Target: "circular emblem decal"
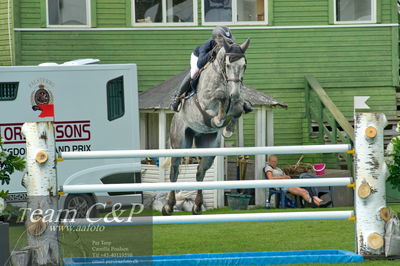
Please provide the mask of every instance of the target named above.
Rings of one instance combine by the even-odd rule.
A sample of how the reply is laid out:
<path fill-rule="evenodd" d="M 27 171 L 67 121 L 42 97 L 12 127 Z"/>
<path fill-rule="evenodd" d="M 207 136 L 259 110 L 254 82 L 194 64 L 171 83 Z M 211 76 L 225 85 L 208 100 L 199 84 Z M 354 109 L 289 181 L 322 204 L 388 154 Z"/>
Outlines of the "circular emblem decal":
<path fill-rule="evenodd" d="M 32 106 L 35 106 L 41 104 L 53 104 L 53 96 L 50 90 L 47 90 L 43 84 L 40 84 L 37 88 L 37 89 L 32 92 L 31 98 Z"/>
<path fill-rule="evenodd" d="M 34 100 L 36 104 L 49 104 L 50 97 L 49 92 L 43 89 L 40 89 L 36 91 L 34 96 Z"/>

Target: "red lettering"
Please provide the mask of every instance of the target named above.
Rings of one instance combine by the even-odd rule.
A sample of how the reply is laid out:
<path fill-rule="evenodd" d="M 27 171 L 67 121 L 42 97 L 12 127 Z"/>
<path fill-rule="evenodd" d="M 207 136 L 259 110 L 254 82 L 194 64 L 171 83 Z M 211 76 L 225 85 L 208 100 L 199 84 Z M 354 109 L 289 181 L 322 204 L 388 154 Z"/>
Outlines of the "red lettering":
<path fill-rule="evenodd" d="M 91 136 L 91 133 L 89 129 L 88 129 L 90 126 L 90 124 L 84 124 L 83 127 L 83 132 L 87 134 L 87 140 L 90 140 Z"/>
<path fill-rule="evenodd" d="M 85 141 L 90 140 L 91 135 L 90 130 L 90 123 L 87 121 L 78 122 L 80 121 L 73 122 L 56 122 L 56 141 Z"/>
<path fill-rule="evenodd" d="M 14 127 L 14 139 L 17 140 L 23 140 L 23 137 L 21 131 L 22 131 L 20 127 Z"/>
<path fill-rule="evenodd" d="M 73 135 L 73 129 L 71 125 L 66 125 L 68 126 L 65 126 L 64 132 L 66 137 L 69 138 L 71 138 Z"/>
<path fill-rule="evenodd" d="M 6 127 L 4 131 L 4 139 L 7 141 L 13 140 L 13 129 L 10 127 Z"/>
<path fill-rule="evenodd" d="M 90 121 L 65 121 L 61 122 L 55 122 L 54 129 L 55 127 L 55 135 L 56 141 L 87 141 L 91 139 L 90 125 Z M 15 123 L 13 124 L 0 124 L 0 135 L 3 139 L 5 144 L 25 143 L 25 139 L 22 133 L 22 123 Z"/>
<path fill-rule="evenodd" d="M 56 131 L 56 139 L 62 139 L 64 136 L 63 127 L 62 125 L 58 125 L 55 127 Z"/>
<path fill-rule="evenodd" d="M 77 137 L 82 138 L 82 125 L 74 125 L 74 135 L 75 139 Z"/>
<path fill-rule="evenodd" d="M 25 142 L 25 138 L 22 134 L 22 123 L 16 123 L 12 124 L 0 124 L 0 137 L 1 135 L 4 141 L 4 144 L 23 143 Z"/>

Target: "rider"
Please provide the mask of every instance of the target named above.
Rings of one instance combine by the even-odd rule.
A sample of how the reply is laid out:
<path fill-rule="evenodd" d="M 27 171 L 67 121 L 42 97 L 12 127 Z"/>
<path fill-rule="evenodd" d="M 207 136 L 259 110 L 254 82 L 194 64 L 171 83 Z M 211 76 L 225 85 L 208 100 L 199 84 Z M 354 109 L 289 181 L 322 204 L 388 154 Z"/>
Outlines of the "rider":
<path fill-rule="evenodd" d="M 181 99 L 185 96 L 186 92 L 190 89 L 190 84 L 193 79 L 197 78 L 200 69 L 205 66 L 208 61 L 213 57 L 212 53 L 214 50 L 214 48 L 222 47 L 224 39 L 227 43 L 232 44 L 235 40 L 229 28 L 225 26 L 218 26 L 214 28 L 212 34 L 212 38 L 206 41 L 201 45 L 194 49 L 191 55 L 190 63 L 191 67 L 190 74 L 184 77 L 183 81 L 180 85 L 178 94 L 176 95 L 172 104 L 171 105 L 171 109 L 177 113 Z M 246 113 L 251 112 L 253 109 L 244 102 L 243 108 Z"/>

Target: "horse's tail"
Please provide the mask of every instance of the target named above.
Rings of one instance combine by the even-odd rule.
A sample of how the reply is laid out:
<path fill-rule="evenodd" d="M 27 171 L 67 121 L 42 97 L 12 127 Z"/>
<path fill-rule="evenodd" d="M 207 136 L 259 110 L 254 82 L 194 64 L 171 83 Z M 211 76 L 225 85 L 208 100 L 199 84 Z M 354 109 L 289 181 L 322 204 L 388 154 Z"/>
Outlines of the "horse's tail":
<path fill-rule="evenodd" d="M 169 157 L 165 158 L 165 159 L 160 166 L 162 168 L 169 168 L 171 165 L 171 157 Z"/>
<path fill-rule="evenodd" d="M 160 165 L 161 168 L 170 168 L 171 164 L 171 157 L 166 157 Z M 171 149 L 170 140 L 170 138 L 167 139 L 166 148 L 167 146 L 170 150 Z"/>

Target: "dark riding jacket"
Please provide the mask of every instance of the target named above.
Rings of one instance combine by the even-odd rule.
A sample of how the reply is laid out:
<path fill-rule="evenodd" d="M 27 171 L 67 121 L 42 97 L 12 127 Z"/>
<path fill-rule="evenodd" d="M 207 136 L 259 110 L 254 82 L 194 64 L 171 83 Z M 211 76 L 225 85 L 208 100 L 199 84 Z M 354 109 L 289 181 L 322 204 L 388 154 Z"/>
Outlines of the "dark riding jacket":
<path fill-rule="evenodd" d="M 211 54 L 210 53 L 217 44 L 213 39 L 205 41 L 202 45 L 201 45 L 195 48 L 193 52 L 194 55 L 198 57 L 197 66 L 200 70 L 211 58 Z"/>

